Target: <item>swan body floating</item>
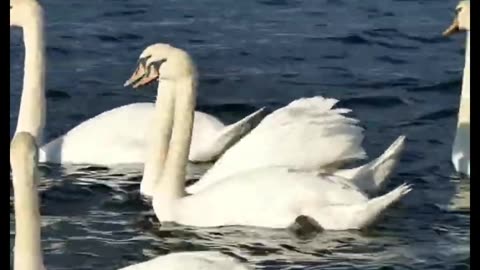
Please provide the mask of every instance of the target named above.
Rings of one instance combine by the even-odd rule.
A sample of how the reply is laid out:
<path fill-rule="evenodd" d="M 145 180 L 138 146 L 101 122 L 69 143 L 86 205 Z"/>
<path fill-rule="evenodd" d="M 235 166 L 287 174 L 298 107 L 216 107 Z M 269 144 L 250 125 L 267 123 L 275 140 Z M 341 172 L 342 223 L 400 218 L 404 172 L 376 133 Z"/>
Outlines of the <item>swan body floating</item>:
<path fill-rule="evenodd" d="M 166 44 L 159 43 L 147 47 L 140 56 L 139 67 L 125 85 L 132 85 L 136 88 L 158 79 L 159 83 L 157 115 L 165 121 L 157 121 L 149 136 L 156 142 L 146 161 L 144 174 L 149 174 L 150 179 L 142 178 L 142 184 L 147 181 L 153 198 L 152 203 L 156 215 L 161 222 L 174 222 L 186 225 L 204 227 L 235 225 L 276 228 L 286 228 L 300 215 L 311 217 L 324 229 L 333 230 L 362 229 L 377 221 L 381 214 L 394 203 L 411 191 L 410 186 L 404 184 L 384 195 L 371 199 L 367 197 L 367 192 L 378 191 L 384 182 L 374 182 L 374 177 L 367 179 L 358 178 L 354 175 L 361 172 L 363 168 L 343 172 L 355 177 L 350 179 L 328 173 L 328 170 L 308 171 L 279 163 L 271 166 L 238 171 L 214 183 L 192 195 L 186 193 L 184 180 L 192 131 L 197 81 L 197 72 L 192 59 L 185 51 Z M 296 100 L 288 106 L 291 110 L 286 110 L 292 119 L 278 119 L 279 125 L 269 126 L 267 117 L 259 126 L 266 125 L 262 132 L 268 132 L 267 127 L 272 128 L 270 137 L 285 135 L 285 132 L 276 133 L 284 125 L 292 132 L 298 135 L 297 140 L 303 139 L 325 141 L 316 145 L 328 145 L 336 147 L 324 149 L 310 148 L 303 158 L 307 163 L 310 158 L 326 155 L 334 168 L 334 161 L 344 162 L 365 155 L 358 142 L 362 128 L 355 125 L 356 120 L 342 116 L 349 110 L 332 108 L 334 100 L 318 97 Z M 298 114 L 312 117 L 298 118 L 297 130 L 290 125 Z M 293 151 L 288 154 L 298 157 L 299 153 Z M 286 140 L 284 144 L 295 143 L 295 140 Z M 316 126 L 316 133 L 312 134 L 311 126 Z M 248 135 L 242 141 L 248 139 Z"/>
<path fill-rule="evenodd" d="M 361 145 L 363 139 L 362 128 L 350 124 L 358 123 L 357 119 L 347 118 L 342 115 L 351 111 L 347 109 L 331 109 L 338 101 L 334 99 L 325 99 L 320 97 L 311 99 L 299 99 L 267 116 L 260 124 L 224 153 L 199 181 L 186 188 L 187 192 L 191 194 L 197 193 L 213 183 L 232 175 L 258 168 L 282 166 L 299 170 L 312 170 L 317 171 L 321 169 L 354 181 L 367 192 L 374 193 L 379 189 L 378 184 L 384 183 L 384 179 L 388 178 L 396 165 L 404 148 L 405 136 L 401 136 L 380 156 L 369 163 L 353 169 L 341 169 L 346 162 L 357 159 L 365 158 L 366 154 Z M 157 106 L 156 116 L 162 118 L 151 123 L 152 131 L 149 136 L 152 151 L 148 153 L 146 159 L 158 161 L 146 162 L 140 190 L 143 195 L 150 197 L 152 196 L 161 161 L 165 158 L 158 150 L 161 139 L 161 132 L 156 122 L 168 122 L 171 116 L 161 115 L 162 110 L 161 106 L 171 106 L 171 104 Z M 145 72 L 155 72 L 153 66 L 144 67 L 149 55 L 139 58 L 140 65 L 125 85 L 131 84 L 140 79 Z M 343 124 L 338 126 L 345 131 L 335 133 L 326 125 L 330 122 L 334 123 L 341 120 Z M 160 97 L 160 85 L 156 94 Z M 156 79 L 141 83 L 150 83 Z M 329 122 L 321 125 L 322 121 Z M 311 149 L 323 149 L 316 151 Z"/>
<path fill-rule="evenodd" d="M 344 164 L 349 161 L 363 158 L 367 155 L 361 145 L 363 138 L 363 130 L 355 125 L 359 120 L 343 116 L 351 110 L 345 109 L 332 109 L 338 100 L 317 97 L 306 99 L 299 99 L 265 117 L 254 129 L 226 151 L 202 177 L 199 181 L 186 188 L 187 193 L 194 194 L 219 181 L 240 173 L 256 169 L 268 167 L 286 167 L 297 170 L 329 172 L 341 177 L 349 179 L 370 194 L 375 194 L 383 185 L 397 164 L 404 149 L 405 136 L 399 136 L 381 156 L 362 166 L 351 169 L 342 169 Z M 164 126 L 156 123 L 167 123 L 172 120 L 171 112 L 165 112 L 163 107 L 168 108 L 174 105 L 164 101 L 157 109 L 156 114 L 162 120 L 156 120 L 150 124 L 152 128 L 149 137 L 151 151 L 147 155 L 140 190 L 143 195 L 152 197 L 159 173 L 162 169 L 162 163 L 165 159 L 165 154 L 158 149 L 167 149 L 161 138 L 169 135 L 170 131 L 163 131 Z M 151 55 L 145 55 L 140 58 L 140 66 L 126 83 L 131 84 L 141 79 L 146 70 L 152 74 L 158 74 L 154 67 L 155 63 L 148 67 L 144 66 Z M 176 87 L 173 82 L 163 80 L 162 84 L 166 87 L 159 87 L 157 91 L 158 98 L 157 103 L 161 103 L 161 92 L 167 87 Z M 150 77 L 151 81 L 137 82 L 137 84 L 144 84 L 156 80 Z"/>
<path fill-rule="evenodd" d="M 47 143 L 40 148 L 39 153 L 40 162 L 108 165 L 132 163 L 144 163 L 145 152 L 148 144 L 145 139 L 155 110 L 155 103 L 135 103 L 116 108 L 102 113 L 81 123 L 63 135 Z M 46 105 L 45 90 L 45 55 L 43 11 L 39 3 L 35 0 L 11 1 L 11 12 L 15 17 L 10 22 L 23 28 L 25 48 L 25 60 L 23 86 L 20 108 L 16 133 L 22 131 L 30 132 L 37 139 L 37 144 L 42 145 L 42 131 L 45 124 Z M 195 162 L 206 162 L 215 160 L 227 149 L 253 128 L 261 116 L 262 108 L 236 123 L 226 126 L 219 120 L 213 116 L 202 112 L 195 112 L 194 128 L 189 160 Z"/>
<path fill-rule="evenodd" d="M 145 151 L 149 144 L 145 137 L 149 130 L 149 125 L 154 119 L 155 103 L 133 103 L 109 110 L 89 119 L 75 127 L 62 136 L 44 145 L 40 150 L 40 162 L 71 163 L 79 164 L 83 163 L 103 165 L 124 164 L 144 163 Z M 229 147 L 251 130 L 256 119 L 260 116 L 263 108 L 235 123 L 226 126 L 218 119 L 208 114 L 196 111 L 194 118 L 194 128 L 190 155 L 189 160 L 193 162 L 208 162 L 216 159 Z"/>
<path fill-rule="evenodd" d="M 461 1 L 456 8 L 457 14 L 452 24 L 443 34 L 446 36 L 453 34 L 461 30 L 467 31 L 466 38 L 465 64 L 463 73 L 461 97 L 458 118 L 457 129 L 453 146 L 451 159 L 456 171 L 469 177 L 470 177 L 470 1 Z"/>

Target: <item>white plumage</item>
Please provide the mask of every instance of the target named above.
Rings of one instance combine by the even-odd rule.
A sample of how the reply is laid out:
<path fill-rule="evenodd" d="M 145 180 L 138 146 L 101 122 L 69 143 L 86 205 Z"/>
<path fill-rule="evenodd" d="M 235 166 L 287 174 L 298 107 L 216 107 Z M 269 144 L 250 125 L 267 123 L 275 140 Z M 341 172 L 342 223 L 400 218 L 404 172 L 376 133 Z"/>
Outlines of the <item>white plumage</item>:
<path fill-rule="evenodd" d="M 297 100 L 267 116 L 257 127 L 226 152 L 200 181 L 193 195 L 186 194 L 184 182 L 187 156 L 191 141 L 196 90 L 196 69 L 190 56 L 184 51 L 166 44 L 159 43 L 146 47 L 139 59 L 149 59 L 144 63 L 140 61 L 137 71 L 126 83 L 138 87 L 158 79 L 158 92 L 162 105 L 156 113 L 167 120 L 155 128 L 151 134 L 161 151 L 152 151 L 145 165 L 149 173 L 142 180 L 142 193 L 154 197 L 152 202 L 155 214 L 161 222 L 174 222 L 190 226 L 209 227 L 235 225 L 276 228 L 286 228 L 301 214 L 315 219 L 323 228 L 330 230 L 362 229 L 376 222 L 382 213 L 411 190 L 408 185 L 402 185 L 385 195 L 370 199 L 369 194 L 379 191 L 396 163 L 403 148 L 404 136 L 399 137 L 380 157 L 361 167 L 344 171 L 338 170 L 345 161 L 366 157 L 361 145 L 363 137 L 361 128 L 357 126 L 358 120 L 346 117 L 347 109 L 333 108 L 337 100 L 320 97 L 306 98 Z M 353 177 L 346 180 L 335 173 Z"/>
<path fill-rule="evenodd" d="M 119 269 L 120 270 L 247 270 L 251 269 L 234 258 L 215 251 L 201 251 L 197 252 L 179 252 L 157 257 L 153 259 Z"/>
<path fill-rule="evenodd" d="M 132 103 L 104 112 L 81 123 L 60 137 L 51 141 L 40 148 L 40 162 L 86 164 L 108 165 L 119 164 L 144 164 L 148 144 L 146 139 L 154 113 L 155 103 Z M 192 143 L 189 156 L 189 161 L 205 162 L 214 160 L 253 127 L 252 121 L 262 110 L 256 112 L 233 124 L 226 126 L 218 119 L 208 114 L 196 110 L 195 115 Z"/>

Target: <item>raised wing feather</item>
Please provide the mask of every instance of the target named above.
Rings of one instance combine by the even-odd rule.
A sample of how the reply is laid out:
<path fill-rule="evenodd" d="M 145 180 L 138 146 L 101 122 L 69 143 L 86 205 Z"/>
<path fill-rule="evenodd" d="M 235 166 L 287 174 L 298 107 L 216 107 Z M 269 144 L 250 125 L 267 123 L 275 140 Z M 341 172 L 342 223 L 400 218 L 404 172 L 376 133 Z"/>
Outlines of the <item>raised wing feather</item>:
<path fill-rule="evenodd" d="M 217 181 L 238 173 L 258 168 L 277 166 L 287 167 L 293 169 L 306 170 L 328 168 L 337 168 L 349 160 L 366 158 L 366 154 L 361 145 L 363 138 L 363 129 L 356 124 L 360 121 L 344 116 L 351 110 L 340 108 L 332 108 L 339 100 L 328 98 L 315 97 L 298 99 L 268 115 L 254 130 L 225 152 L 209 171 L 196 183 L 188 188 L 188 192 L 194 193 Z"/>

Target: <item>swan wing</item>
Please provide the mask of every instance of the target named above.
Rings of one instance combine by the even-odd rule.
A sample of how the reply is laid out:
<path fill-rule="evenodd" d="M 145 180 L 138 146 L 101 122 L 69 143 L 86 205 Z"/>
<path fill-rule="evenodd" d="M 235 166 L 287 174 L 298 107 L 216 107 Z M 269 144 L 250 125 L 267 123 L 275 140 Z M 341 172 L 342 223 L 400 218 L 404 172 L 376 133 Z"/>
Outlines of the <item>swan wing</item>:
<path fill-rule="evenodd" d="M 337 168 L 347 161 L 365 158 L 366 154 L 361 145 L 363 138 L 363 129 L 357 125 L 359 120 L 345 116 L 351 110 L 340 108 L 332 108 L 339 100 L 320 97 L 298 99 L 286 106 L 275 111 L 266 117 L 256 128 L 225 152 L 208 172 L 196 183 L 187 189 L 189 193 L 194 193 L 219 180 L 235 174 L 257 168 L 282 166 L 294 169 L 309 170 L 324 168 Z"/>
<path fill-rule="evenodd" d="M 155 109 L 155 103 L 133 103 L 106 111 L 79 124 L 65 134 L 53 140 L 42 146 L 39 152 L 39 162 L 86 164 L 92 164 L 108 166 L 115 164 L 142 164 L 145 158 L 146 136 L 149 130 Z M 190 153 L 190 160 L 194 160 L 201 155 L 204 161 L 210 161 L 218 156 L 223 151 L 231 145 L 236 138 L 231 139 L 227 138 L 221 146 L 217 137 L 226 132 L 224 124 L 215 117 L 208 114 L 196 111 Z M 248 132 L 251 120 L 248 118 L 240 123 L 247 127 L 237 133 L 238 138 Z"/>
<path fill-rule="evenodd" d="M 204 113 L 196 112 L 194 127 L 194 131 L 192 138 L 191 150 L 189 154 L 189 160 L 193 162 L 206 162 L 215 160 L 230 147 L 252 130 L 263 116 L 264 107 L 236 122 L 225 127 L 220 121 L 220 126 L 213 127 L 214 120 L 218 121 L 215 118 Z M 208 125 L 212 125 L 212 128 L 208 129 L 204 127 L 201 130 L 199 127 L 200 123 L 203 126 Z M 199 123 L 200 115 L 204 115 L 202 122 Z"/>

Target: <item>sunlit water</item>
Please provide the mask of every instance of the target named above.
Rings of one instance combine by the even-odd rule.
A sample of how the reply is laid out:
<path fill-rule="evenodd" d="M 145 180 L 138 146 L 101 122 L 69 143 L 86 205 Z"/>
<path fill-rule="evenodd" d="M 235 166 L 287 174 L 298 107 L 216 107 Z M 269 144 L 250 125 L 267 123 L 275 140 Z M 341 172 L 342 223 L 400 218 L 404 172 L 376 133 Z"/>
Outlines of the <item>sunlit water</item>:
<path fill-rule="evenodd" d="M 155 87 L 139 91 L 123 88 L 122 84 L 133 70 L 137 58 L 143 48 L 155 42 L 167 42 L 188 50 L 196 60 L 201 76 L 198 103 L 200 109 L 231 122 L 262 106 L 274 109 L 302 96 L 324 95 L 342 100 L 340 106 L 350 107 L 366 129 L 365 146 L 370 157 L 378 156 L 400 133 L 408 136 L 406 152 L 387 189 L 405 182 L 414 184 L 414 191 L 387 213 L 385 220 L 366 232 L 326 232 L 303 241 L 287 231 L 235 227 L 208 229 L 198 229 L 173 225 L 159 228 L 148 202 L 143 202 L 138 192 L 141 171 L 139 167 L 108 169 L 84 166 L 74 167 L 42 166 L 41 190 L 45 262 L 49 269 L 113 269 L 169 252 L 192 250 L 221 250 L 242 257 L 252 265 L 269 269 L 470 269 L 470 181 L 456 177 L 449 160 L 460 94 L 464 47 L 464 35 L 448 39 L 439 35 L 451 21 L 456 1 L 402 1 L 396 0 L 358 1 L 229 0 L 155 1 L 137 0 L 123 1 L 45 0 L 48 42 L 48 107 L 47 140 L 60 135 L 80 122 L 101 112 L 124 104 L 141 101 L 154 101 Z M 11 36 L 10 134 L 14 131 L 18 110 L 23 64 L 23 48 L 20 30 L 13 30 Z M 190 166 L 190 174 L 197 178 L 206 167 Z M 11 240 L 14 236 L 14 218 L 11 210 Z"/>

